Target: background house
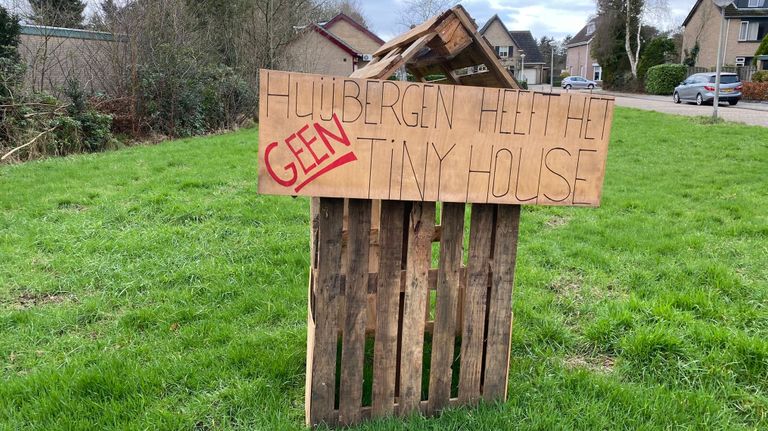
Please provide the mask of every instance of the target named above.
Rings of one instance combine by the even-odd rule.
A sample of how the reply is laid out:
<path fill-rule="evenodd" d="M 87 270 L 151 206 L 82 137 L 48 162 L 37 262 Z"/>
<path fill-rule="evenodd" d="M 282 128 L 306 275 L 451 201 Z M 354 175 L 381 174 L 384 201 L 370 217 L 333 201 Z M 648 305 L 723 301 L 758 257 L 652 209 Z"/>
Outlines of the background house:
<path fill-rule="evenodd" d="M 99 93 L 116 94 L 121 81 L 117 77 L 125 71 L 120 69 L 119 59 L 125 59 L 129 54 L 124 36 L 106 32 L 36 25 L 22 24 L 20 28 L 19 53 L 27 67 L 26 78 L 28 87 L 36 91 L 47 91 L 57 95 L 70 79 L 77 80 L 80 85 L 90 93 Z"/>
<path fill-rule="evenodd" d="M 536 42 L 530 31 L 509 31 L 498 15 L 493 15 L 479 31 L 494 48 L 502 63 L 518 80 L 525 80 L 529 84 L 540 84 L 544 78 L 545 62 Z M 521 71 L 522 63 L 522 54 L 525 54 L 525 70 Z"/>
<path fill-rule="evenodd" d="M 566 71 L 573 76 L 578 75 L 596 81 L 602 81 L 602 69 L 598 62 L 592 57 L 591 50 L 591 44 L 594 38 L 596 27 L 596 20 L 592 19 L 572 38 L 566 46 L 567 51 L 566 56 Z"/>
<path fill-rule="evenodd" d="M 726 36 L 723 47 L 723 64 L 739 66 L 749 66 L 762 38 L 768 33 L 768 0 L 737 0 L 725 8 L 726 28 Z M 720 14 L 718 9 L 712 1 L 698 0 L 689 13 L 683 23 L 684 28 L 683 37 L 683 56 L 693 51 L 698 44 L 698 53 L 693 66 L 711 68 L 716 66 L 717 51 L 720 23 Z"/>
<path fill-rule="evenodd" d="M 343 76 L 348 76 L 354 71 L 362 67 L 371 60 L 371 56 L 384 42 L 383 40 L 345 14 L 341 13 L 326 22 L 314 23 L 310 25 L 296 28 L 299 32 L 298 37 L 285 48 L 282 61 L 285 69 L 293 71 Z"/>

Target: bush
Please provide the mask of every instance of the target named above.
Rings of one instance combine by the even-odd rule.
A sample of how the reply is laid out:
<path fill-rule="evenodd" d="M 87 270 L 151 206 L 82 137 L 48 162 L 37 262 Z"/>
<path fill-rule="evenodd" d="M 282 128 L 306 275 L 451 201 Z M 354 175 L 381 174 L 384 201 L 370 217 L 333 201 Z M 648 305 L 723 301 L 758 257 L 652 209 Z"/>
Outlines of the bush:
<path fill-rule="evenodd" d="M 137 103 L 142 125 L 153 132 L 171 136 L 187 136 L 200 134 L 234 126 L 253 112 L 256 105 L 256 98 L 249 85 L 229 67 L 199 65 L 192 57 L 179 52 L 170 46 L 161 46 L 161 50 L 166 53 L 162 62 L 141 66 L 139 70 L 139 95 Z"/>
<path fill-rule="evenodd" d="M 207 69 L 207 77 L 203 87 L 202 104 L 202 113 L 208 131 L 230 128 L 240 123 L 253 114 L 252 110 L 256 105 L 255 95 L 251 90 L 247 82 L 230 68 L 225 66 L 220 66 Z"/>
<path fill-rule="evenodd" d="M 2 127 L 0 131 L 0 154 L 7 156 L 6 160 L 26 160 L 48 156 L 60 156 L 75 153 L 101 151 L 111 147 L 115 142 L 111 132 L 112 117 L 98 112 L 89 104 L 81 87 L 77 81 L 69 81 L 64 91 L 70 102 L 66 104 L 46 92 L 24 92 L 19 83 L 0 98 L 6 108 L 2 110 Z M 13 67 L 0 61 L 0 77 L 4 83 L 16 81 L 18 73 L 23 71 L 24 67 Z"/>
<path fill-rule="evenodd" d="M 749 100 L 764 101 L 768 101 L 768 82 L 744 82 L 743 87 L 742 94 L 744 99 Z"/>
<path fill-rule="evenodd" d="M 570 73 L 567 71 L 562 71 L 560 74 L 560 76 L 561 80 L 562 80 L 570 76 Z"/>
<path fill-rule="evenodd" d="M 77 127 L 76 151 L 94 152 L 105 150 L 109 146 L 113 139 L 111 131 L 112 119 L 111 115 L 101 114 L 88 105 L 85 93 L 78 81 L 74 79 L 69 79 L 64 92 L 70 101 L 67 111 Z"/>
<path fill-rule="evenodd" d="M 171 136 L 187 136 L 204 133 L 205 127 L 201 108 L 202 100 L 202 80 L 198 64 L 190 57 L 180 54 L 174 54 L 172 49 L 168 46 L 161 46 L 160 49 L 169 53 L 163 59 L 163 63 L 157 63 L 138 66 L 139 84 L 138 98 L 137 102 L 139 116 L 143 127 L 153 132 Z"/>
<path fill-rule="evenodd" d="M 680 64 L 663 64 L 649 68 L 646 77 L 646 82 L 645 86 L 646 90 L 649 94 L 666 95 L 671 95 L 675 87 L 686 78 L 687 72 L 687 66 Z"/>
<path fill-rule="evenodd" d="M 653 66 L 663 64 L 676 56 L 674 41 L 670 38 L 662 36 L 652 39 L 645 47 L 641 56 L 637 69 L 637 75 L 640 80 L 644 80 L 648 69 Z"/>
<path fill-rule="evenodd" d="M 762 40 L 756 51 L 752 60 L 753 64 L 757 65 L 758 57 L 759 56 L 764 55 L 768 55 L 768 34 L 766 34 Z"/>
<path fill-rule="evenodd" d="M 763 70 L 755 72 L 752 76 L 751 81 L 754 82 L 759 83 L 764 82 L 768 82 L 768 70 Z"/>

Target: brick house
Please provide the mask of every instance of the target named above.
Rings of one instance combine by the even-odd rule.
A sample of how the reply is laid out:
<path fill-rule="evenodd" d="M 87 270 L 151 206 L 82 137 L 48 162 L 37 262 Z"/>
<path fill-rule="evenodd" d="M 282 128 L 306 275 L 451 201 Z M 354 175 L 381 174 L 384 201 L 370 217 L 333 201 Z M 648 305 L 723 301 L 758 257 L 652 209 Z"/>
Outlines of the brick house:
<path fill-rule="evenodd" d="M 591 19 L 569 42 L 566 46 L 566 71 L 572 76 L 581 76 L 598 82 L 602 81 L 602 69 L 598 62 L 592 57 L 591 50 L 591 44 L 595 36 L 596 24 L 596 19 Z"/>
<path fill-rule="evenodd" d="M 762 39 L 768 32 L 768 0 L 736 0 L 725 8 L 726 27 L 725 40 L 723 46 L 723 65 L 748 66 L 752 64 L 753 57 Z M 711 68 L 716 66 L 717 50 L 721 17 L 718 9 L 711 0 L 698 0 L 693 7 L 683 22 L 683 59 L 686 52 L 690 52 L 698 44 L 699 52 L 694 66 Z M 768 64 L 762 64 L 763 68 L 768 68 Z M 760 61 L 768 63 L 766 59 Z"/>
<path fill-rule="evenodd" d="M 313 23 L 309 25 L 297 28 L 298 34 L 297 38 L 285 48 L 282 60 L 283 69 L 294 71 L 341 76 L 347 76 L 369 62 L 373 53 L 384 43 L 382 39 L 344 14 L 340 13 L 327 22 Z"/>
<path fill-rule="evenodd" d="M 530 31 L 509 31 L 498 15 L 494 15 L 483 26 L 479 31 L 494 48 L 502 63 L 516 79 L 526 81 L 530 84 L 541 84 L 544 79 L 545 62 L 536 42 Z M 523 58 L 521 54 L 525 54 L 524 69 L 521 73 Z"/>

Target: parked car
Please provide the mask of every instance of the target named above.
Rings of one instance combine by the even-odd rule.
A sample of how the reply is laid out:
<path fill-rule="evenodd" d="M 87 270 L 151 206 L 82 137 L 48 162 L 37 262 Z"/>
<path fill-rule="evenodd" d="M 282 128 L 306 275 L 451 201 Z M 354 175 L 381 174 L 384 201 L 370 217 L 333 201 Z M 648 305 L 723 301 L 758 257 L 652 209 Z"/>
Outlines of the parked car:
<path fill-rule="evenodd" d="M 562 88 L 567 90 L 581 88 L 594 89 L 598 84 L 594 81 L 590 81 L 583 77 L 579 76 L 570 76 L 563 79 L 561 84 Z"/>
<path fill-rule="evenodd" d="M 715 94 L 716 73 L 710 72 L 708 73 L 698 73 L 690 76 L 678 86 L 674 89 L 673 100 L 675 103 L 688 102 L 694 102 L 698 105 L 713 103 Z M 743 86 L 737 74 L 733 73 L 721 73 L 720 91 L 719 102 L 727 102 L 731 105 L 736 105 L 741 98 L 741 93 Z"/>

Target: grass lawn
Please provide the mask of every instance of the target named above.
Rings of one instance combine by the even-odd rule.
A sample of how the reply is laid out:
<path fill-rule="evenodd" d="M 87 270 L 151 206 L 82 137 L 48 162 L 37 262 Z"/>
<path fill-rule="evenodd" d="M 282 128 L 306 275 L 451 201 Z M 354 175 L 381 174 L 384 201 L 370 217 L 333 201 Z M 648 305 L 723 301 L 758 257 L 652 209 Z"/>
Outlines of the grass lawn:
<path fill-rule="evenodd" d="M 176 141 L 153 146 L 0 167 L 0 429 L 301 429 L 303 424 L 308 226 L 308 200 L 256 195 L 257 132 L 247 130 L 225 135 Z M 768 429 L 768 129 L 735 125 L 698 125 L 688 118 L 617 108 L 601 209 L 525 207 L 522 216 L 514 308 L 515 316 L 508 402 L 446 412 L 436 419 L 383 420 L 365 425 L 360 429 Z"/>

